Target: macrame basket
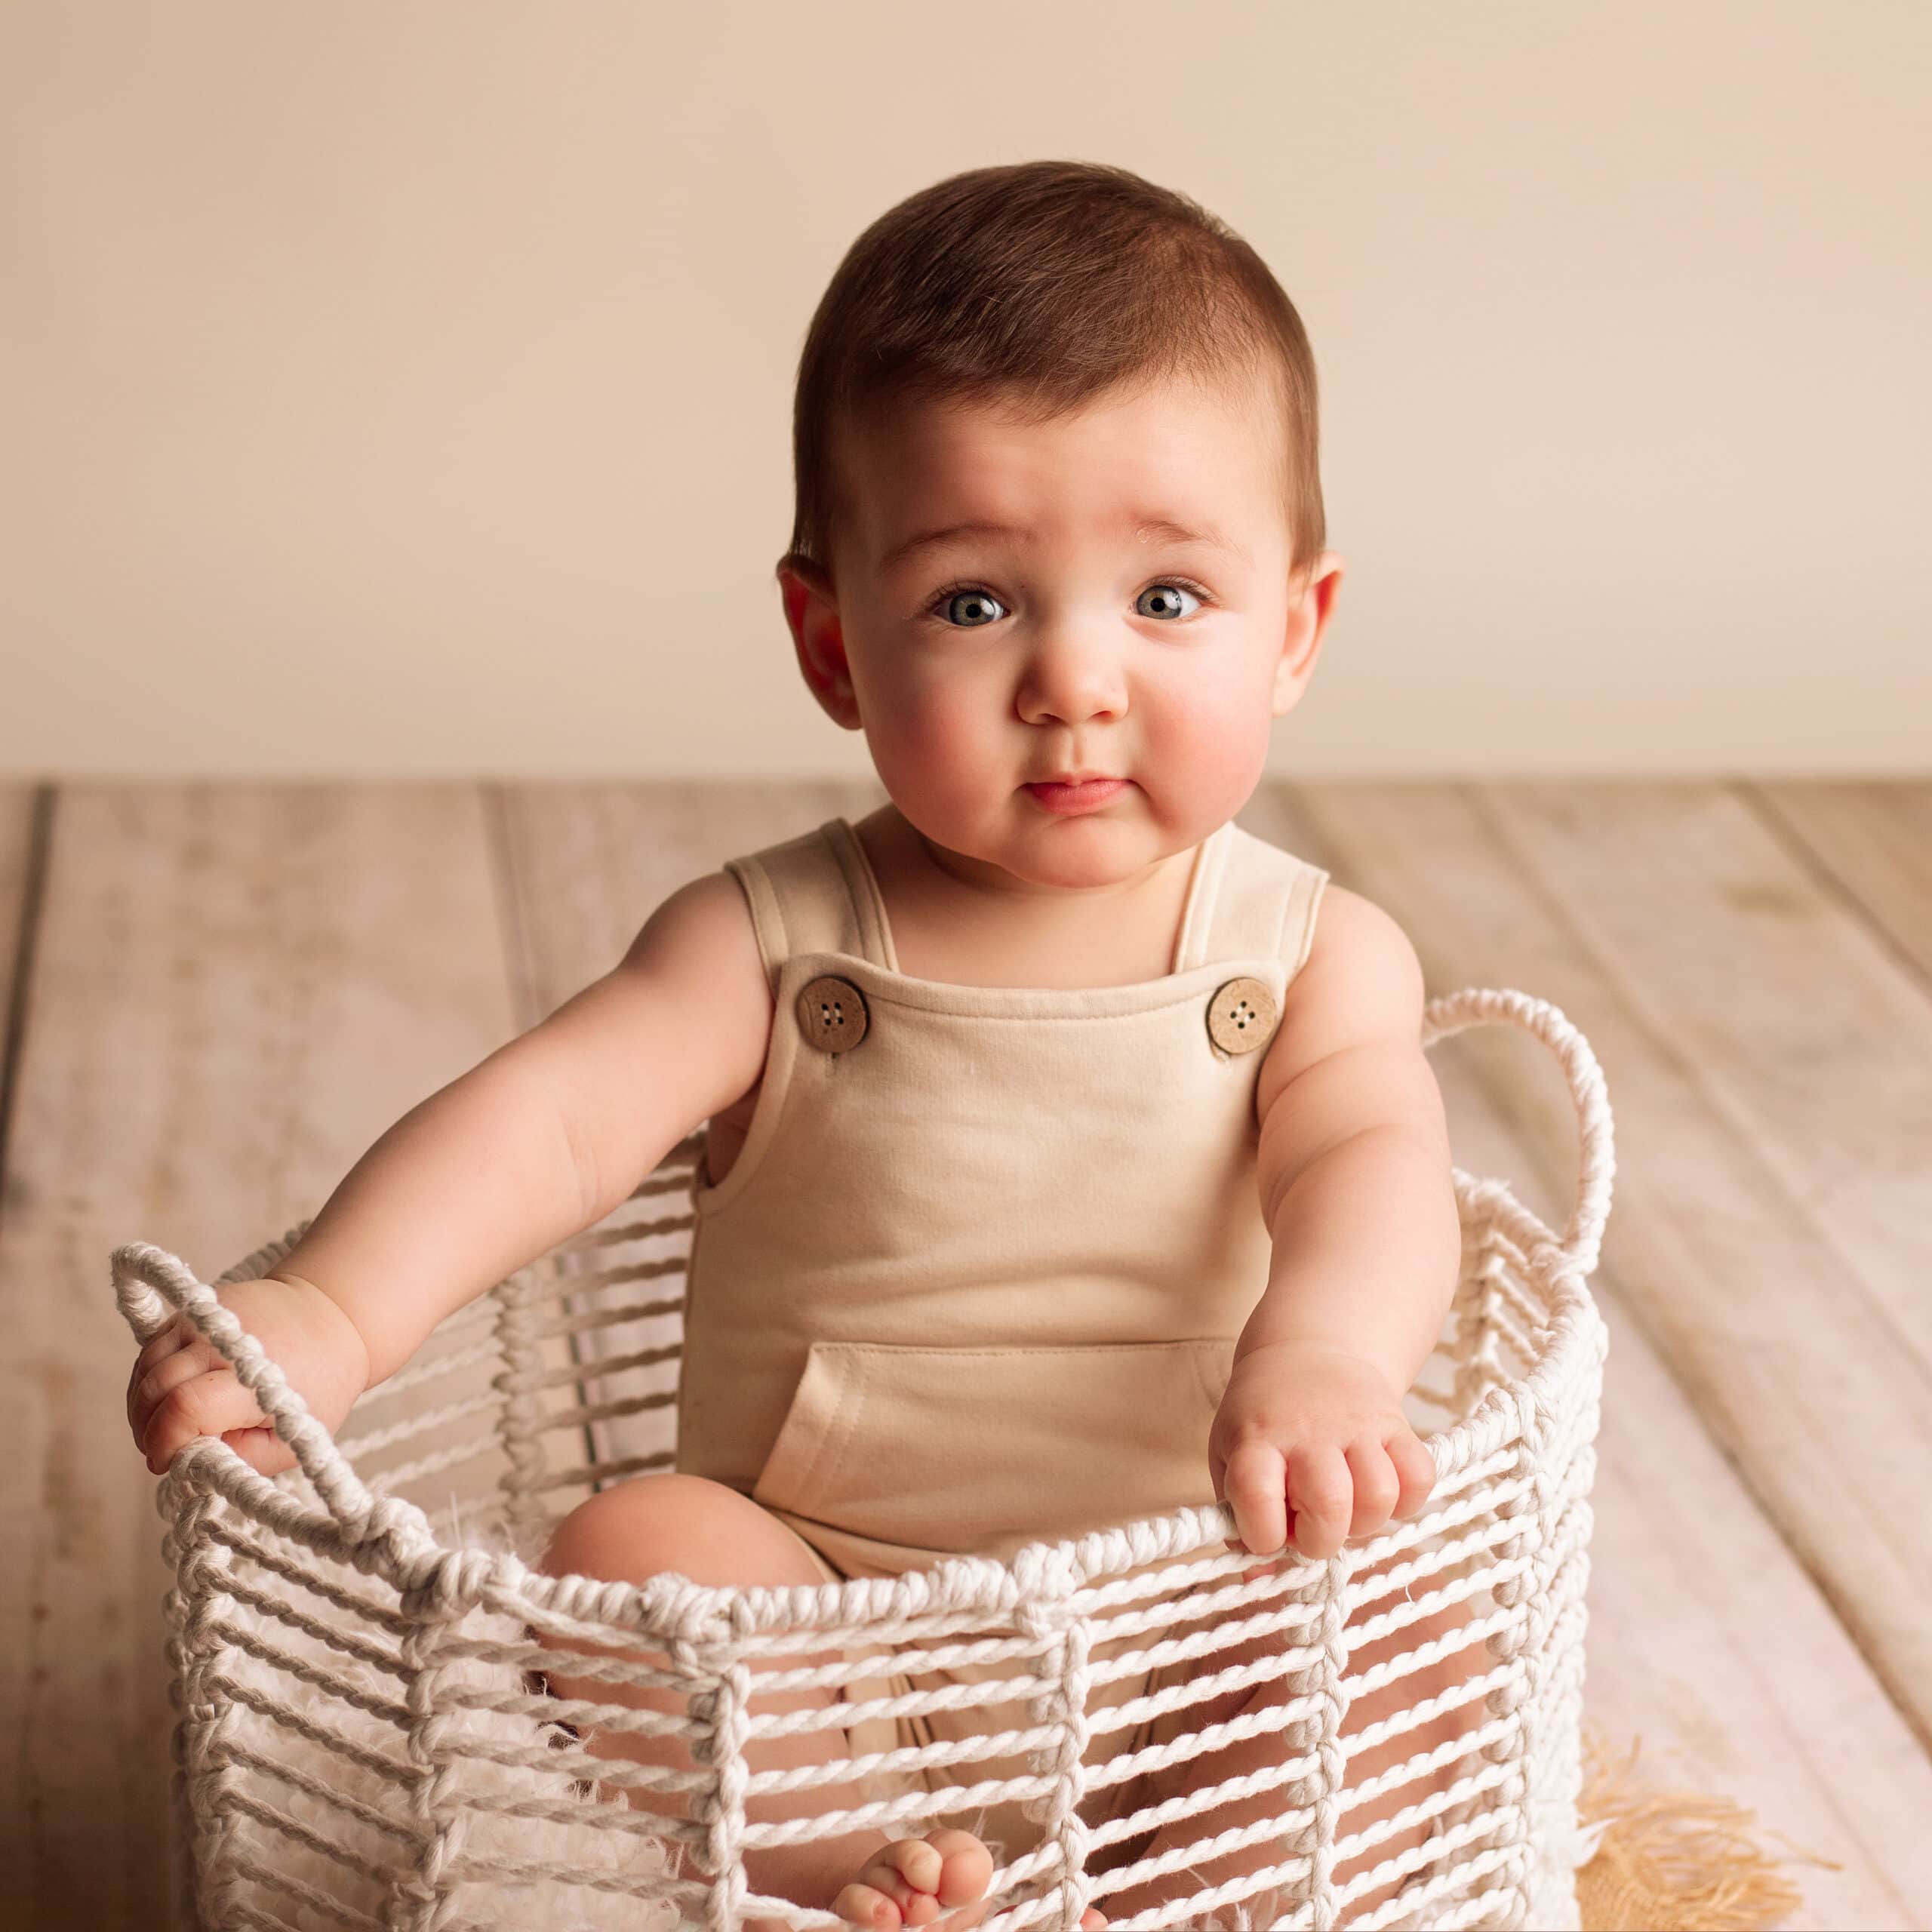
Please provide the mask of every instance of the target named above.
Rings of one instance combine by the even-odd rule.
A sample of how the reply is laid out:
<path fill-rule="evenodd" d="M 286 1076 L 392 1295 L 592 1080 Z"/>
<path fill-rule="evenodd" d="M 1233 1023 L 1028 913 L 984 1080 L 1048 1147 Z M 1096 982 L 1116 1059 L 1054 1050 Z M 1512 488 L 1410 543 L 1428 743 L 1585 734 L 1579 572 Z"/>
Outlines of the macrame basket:
<path fill-rule="evenodd" d="M 1004 1563 L 968 1555 L 903 1577 L 797 1586 L 705 1587 L 669 1571 L 641 1586 L 535 1572 L 550 1527 L 585 1497 L 631 1475 L 672 1467 L 681 1292 L 692 1216 L 659 1212 L 694 1185 L 703 1136 L 688 1137 L 619 1210 L 450 1317 L 331 1438 L 214 1292 L 173 1254 L 138 1241 L 112 1254 L 118 1306 L 142 1341 L 182 1310 L 233 1364 L 298 1463 L 270 1481 L 214 1437 L 186 1444 L 156 1489 L 173 1581 L 166 1604 L 174 1730 L 176 1905 L 183 1926 L 459 1932 L 467 1927 L 734 1928 L 750 1917 L 828 1929 L 841 1921 L 754 1889 L 745 1854 L 875 1825 L 894 1838 L 975 1820 L 992 1801 L 1026 1800 L 1038 1842 L 997 1860 L 980 1932 L 1065 1931 L 1156 1870 L 1129 1842 L 1179 1820 L 1200 1822 L 1168 1873 L 1246 1849 L 1250 1871 L 1134 1918 L 1135 1927 L 1575 1927 L 1585 1584 L 1604 1328 L 1587 1289 L 1611 1201 L 1613 1128 L 1601 1070 L 1586 1040 L 1555 1006 L 1515 991 L 1468 989 L 1429 1004 L 1424 1044 L 1488 1021 L 1524 1027 L 1558 1056 L 1580 1116 L 1580 1186 L 1560 1237 L 1495 1181 L 1454 1171 L 1463 1240 L 1460 1281 L 1442 1340 L 1407 1404 L 1439 1472 L 1426 1512 L 1319 1561 L 1228 1549 L 1235 1517 L 1220 1504 L 1026 1546 Z M 938 1667 L 968 1657 L 1004 1672 L 950 1697 L 1004 1703 L 1022 1727 L 817 1764 L 754 1772 L 746 1740 L 934 1707 L 946 1690 L 761 1709 L 767 1695 Z M 1260 1821 L 1229 1832 L 1212 1815 L 1238 1793 L 1184 1775 L 1167 1801 L 1090 1824 L 1096 1784 L 1208 1755 L 1242 1731 L 1243 1719 L 1195 1728 L 1189 1706 L 1265 1682 L 1276 1759 L 1238 1789 L 1271 1792 Z M 585 1752 L 580 1736 L 626 1728 L 683 1735 L 697 1770 L 678 1773 Z M 1441 1638 L 1352 1666 L 1350 1651 L 1443 1614 L 1460 1620 L 1454 1687 L 1424 1692 Z M 548 1696 L 537 1668 L 674 1692 L 672 1711 Z M 1181 1712 L 1177 1737 L 1092 1766 L 1090 1738 L 1161 1711 Z M 1364 1779 L 1349 1760 L 1454 1710 L 1457 1735 Z M 1103 1681 L 1178 1660 L 1176 1681 L 1138 1700 L 1096 1703 Z M 1351 1700 L 1401 1684 L 1397 1714 L 1346 1736 Z M 231 1267 L 214 1286 L 259 1275 L 291 1250 L 307 1222 Z M 1380 1824 L 1353 1821 L 1369 1798 L 1409 1788 L 1417 1801 Z M 814 1806 L 814 1789 L 839 1783 L 884 1794 L 840 1810 Z M 746 1800 L 783 1792 L 786 1815 L 747 1817 Z M 1362 1861 L 1406 1829 L 1409 1849 Z"/>

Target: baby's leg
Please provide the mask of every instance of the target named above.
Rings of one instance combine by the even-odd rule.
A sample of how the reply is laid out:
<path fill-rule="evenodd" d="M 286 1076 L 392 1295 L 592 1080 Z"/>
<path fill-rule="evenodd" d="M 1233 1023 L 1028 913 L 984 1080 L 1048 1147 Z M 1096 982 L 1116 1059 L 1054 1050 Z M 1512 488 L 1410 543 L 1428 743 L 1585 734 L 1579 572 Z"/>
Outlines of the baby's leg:
<path fill-rule="evenodd" d="M 1287 1855 L 1278 1840 L 1263 1838 L 1260 1842 L 1108 1896 L 1101 1903 L 1109 1926 L 1131 1927 L 1135 1915 L 1278 1863 Z M 1130 1802 L 1137 1809 L 1238 1776 L 1284 1764 L 1291 1756 L 1282 1728 L 1272 1727 L 1146 1777 Z M 1453 1647 L 1443 1658 L 1352 1701 L 1344 1715 L 1341 1735 L 1349 1739 L 1426 1697 L 1438 1696 L 1487 1666 L 1481 1651 Z M 1284 1788 L 1278 1784 L 1255 1795 L 1201 1811 L 1161 1828 L 1137 1857 L 1152 1857 L 1281 1814 Z M 1462 1734 L 1481 1718 L 1457 1707 L 1349 1758 L 1347 1780 L 1352 1786 Z M 1470 1621 L 1465 1606 L 1454 1604 L 1371 1644 L 1350 1641 L 1349 1671 L 1354 1675 L 1464 1627 Z M 1297 1694 L 1287 1675 L 1181 1708 L 1186 1729 L 1195 1732 L 1242 1714 L 1284 1706 Z M 1452 1784 L 1469 1766 L 1453 1760 L 1444 1767 L 1348 1809 L 1340 1821 L 1340 1835 L 1350 1835 Z M 1427 1841 L 1430 1828 L 1426 1821 L 1391 1835 L 1335 1869 L 1339 1883 Z M 1280 1650 L 1279 1632 L 1204 1657 L 1195 1668 L 1208 1674 Z M 1340 1922 L 1346 1926 L 1397 1893 L 1402 1881 L 1386 1881 L 1349 1905 Z M 1389 1606 L 1386 1597 L 1363 1608 L 1351 1622 L 1361 1623 Z M 1200 1627 L 1177 1624 L 1176 1635 Z"/>
<path fill-rule="evenodd" d="M 817 1584 L 823 1577 L 798 1537 L 737 1491 L 698 1476 L 675 1472 L 635 1478 L 589 1498 L 558 1524 L 537 1569 L 547 1574 L 574 1574 L 640 1583 L 660 1571 L 676 1571 L 703 1584 Z M 871 1829 L 802 1844 L 752 1851 L 744 1861 L 752 1890 L 824 1907 L 887 1840 L 884 1832 Z M 752 1770 L 798 1767 L 845 1755 L 845 1734 L 832 1727 L 749 1743 L 746 1761 Z M 684 1738 L 591 1730 L 581 1740 L 588 1754 L 687 1770 L 697 1768 Z M 681 1714 L 685 1702 L 680 1693 L 598 1679 L 565 1678 L 553 1669 L 546 1674 L 550 1688 L 558 1696 Z M 864 1801 L 855 1786 L 840 1784 L 751 1798 L 745 1807 L 751 1821 L 771 1823 Z M 836 1700 L 832 1688 L 758 1695 L 755 1708 L 777 1712 L 824 1706 Z M 627 1791 L 630 1803 L 665 1817 L 688 1818 L 687 1794 L 674 1791 Z M 558 1648 L 630 1657 L 663 1668 L 669 1661 L 661 1652 L 546 1639 Z M 835 1651 L 754 1661 L 757 1670 L 832 1661 Z M 779 1921 L 747 1921 L 747 1932 L 778 1932 Z M 689 1855 L 680 1875 L 702 1876 L 702 1868 Z"/>

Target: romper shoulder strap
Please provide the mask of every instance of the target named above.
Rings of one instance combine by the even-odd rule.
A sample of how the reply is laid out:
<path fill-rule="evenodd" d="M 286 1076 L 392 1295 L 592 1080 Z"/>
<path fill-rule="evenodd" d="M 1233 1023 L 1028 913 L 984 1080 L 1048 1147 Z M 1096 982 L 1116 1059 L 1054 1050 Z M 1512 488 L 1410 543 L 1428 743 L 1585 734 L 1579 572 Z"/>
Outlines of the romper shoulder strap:
<path fill-rule="evenodd" d="M 1321 897 L 1330 875 L 1324 869 L 1253 834 L 1230 820 L 1211 838 L 1203 856 L 1204 872 L 1195 897 L 1188 928 L 1181 936 L 1176 970 L 1186 971 L 1208 961 L 1270 957 L 1283 960 L 1291 981 L 1309 955 Z"/>
<path fill-rule="evenodd" d="M 847 953 L 886 966 L 884 922 L 860 855 L 851 849 L 855 838 L 841 819 L 833 819 L 808 832 L 724 862 L 723 869 L 737 879 L 747 900 L 764 964 L 774 981 L 783 961 L 796 954 L 826 952 Z"/>

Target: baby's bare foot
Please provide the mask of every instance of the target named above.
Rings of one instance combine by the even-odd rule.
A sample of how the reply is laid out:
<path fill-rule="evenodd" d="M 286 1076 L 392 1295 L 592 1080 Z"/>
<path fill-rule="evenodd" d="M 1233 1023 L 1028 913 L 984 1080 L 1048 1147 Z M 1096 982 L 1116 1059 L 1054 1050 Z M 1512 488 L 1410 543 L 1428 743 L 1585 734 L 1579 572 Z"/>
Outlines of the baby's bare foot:
<path fill-rule="evenodd" d="M 937 1926 L 939 1932 L 967 1932 L 984 1917 L 983 1896 L 994 1866 L 992 1855 L 981 1839 L 963 1829 L 942 1827 L 922 1838 L 903 1838 L 883 1847 L 872 1857 L 857 1880 L 842 1887 L 832 1907 L 839 1917 L 873 1932 L 900 1932 L 900 1928 Z M 1083 1914 L 1081 1932 L 1103 1932 L 1106 1922 L 1096 1909 Z M 973 1907 L 979 1909 L 953 1912 L 940 1918 L 947 1907 Z"/>

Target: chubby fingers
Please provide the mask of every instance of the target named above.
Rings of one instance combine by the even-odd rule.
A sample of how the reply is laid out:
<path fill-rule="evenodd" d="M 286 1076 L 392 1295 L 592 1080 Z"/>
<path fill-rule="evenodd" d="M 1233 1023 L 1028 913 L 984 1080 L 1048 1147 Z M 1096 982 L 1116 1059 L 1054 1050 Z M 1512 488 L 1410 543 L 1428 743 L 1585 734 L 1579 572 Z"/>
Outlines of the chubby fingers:
<path fill-rule="evenodd" d="M 1225 1546 L 1265 1554 L 1293 1548 L 1313 1558 L 1331 1557 L 1348 1537 L 1372 1534 L 1393 1518 L 1406 1519 L 1419 1512 L 1436 1481 L 1435 1464 L 1425 1444 L 1405 1426 L 1381 1438 L 1366 1434 L 1342 1448 L 1331 1444 L 1297 1443 L 1286 1454 L 1264 1439 L 1250 1440 L 1232 1451 L 1217 1483 L 1225 1481 L 1224 1499 L 1235 1512 L 1240 1541 L 1224 1538 Z"/>
<path fill-rule="evenodd" d="M 218 1367 L 225 1366 L 206 1343 L 179 1349 L 154 1363 L 131 1387 L 129 1401 L 130 1423 L 140 1434 L 152 1411 L 173 1389 Z"/>
<path fill-rule="evenodd" d="M 1352 1441 L 1343 1451 L 1327 1449 L 1297 1450 L 1289 1455 L 1291 1500 L 1297 1509 L 1298 1546 L 1309 1555 L 1332 1555 L 1345 1537 L 1364 1537 L 1380 1531 L 1392 1518 L 1404 1519 L 1418 1513 L 1436 1480 L 1434 1462 L 1424 1444 L 1404 1425 L 1383 1435 L 1366 1435 Z"/>
<path fill-rule="evenodd" d="M 1341 1450 L 1330 1444 L 1301 1444 L 1291 1449 L 1287 1459 L 1288 1501 L 1294 1512 L 1296 1546 L 1303 1555 L 1319 1559 L 1333 1556 L 1349 1534 L 1355 1512 L 1353 1481 L 1349 1463 Z"/>
<path fill-rule="evenodd" d="M 273 1435 L 254 1398 L 242 1386 L 237 1373 L 206 1343 L 182 1349 L 152 1365 L 131 1395 L 131 1426 L 152 1474 L 165 1474 L 179 1448 L 198 1435 L 221 1435 L 225 1441 L 243 1429 L 260 1432 L 230 1442 L 242 1454 L 245 1443 L 257 1443 Z M 262 1466 L 255 1456 L 245 1454 L 245 1459 L 260 1471 Z"/>
<path fill-rule="evenodd" d="M 131 1426 L 135 1422 L 137 1395 L 141 1384 L 158 1364 L 183 1349 L 197 1331 L 177 1316 L 150 1337 L 140 1349 L 131 1370 L 127 1393 L 127 1411 Z"/>
<path fill-rule="evenodd" d="M 1351 1441 L 1344 1454 L 1352 1482 L 1352 1511 L 1347 1534 L 1352 1536 L 1368 1535 L 1384 1527 L 1400 1497 L 1400 1478 L 1386 1446 L 1372 1435 Z"/>
<path fill-rule="evenodd" d="M 1419 1513 L 1435 1487 L 1438 1475 L 1434 1460 L 1426 1444 L 1406 1425 L 1391 1433 L 1384 1443 L 1398 1479 L 1398 1496 L 1392 1512 L 1398 1519 L 1407 1520 Z"/>
<path fill-rule="evenodd" d="M 1240 1544 L 1225 1539 L 1230 1550 L 1241 1546 L 1257 1555 L 1281 1551 L 1287 1546 L 1288 1521 L 1285 1499 L 1286 1464 L 1281 1449 L 1264 1438 L 1254 1438 L 1238 1444 L 1231 1453 L 1222 1473 L 1223 1499 L 1235 1513 Z"/>

